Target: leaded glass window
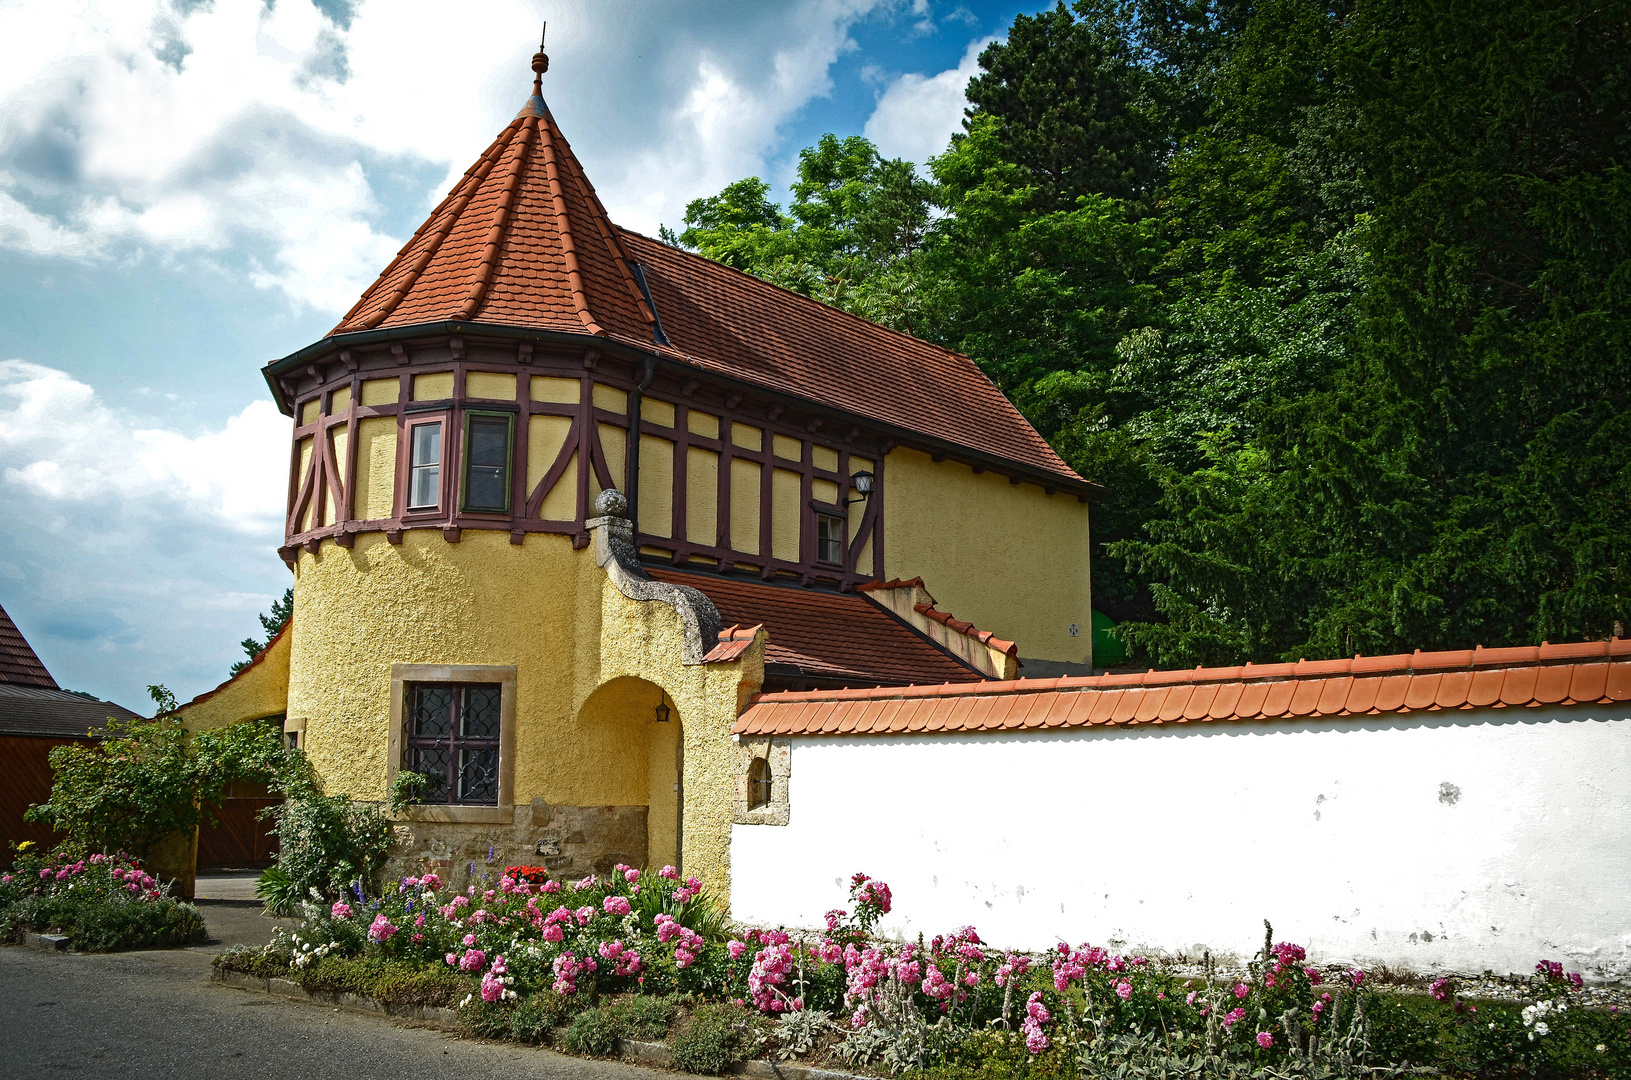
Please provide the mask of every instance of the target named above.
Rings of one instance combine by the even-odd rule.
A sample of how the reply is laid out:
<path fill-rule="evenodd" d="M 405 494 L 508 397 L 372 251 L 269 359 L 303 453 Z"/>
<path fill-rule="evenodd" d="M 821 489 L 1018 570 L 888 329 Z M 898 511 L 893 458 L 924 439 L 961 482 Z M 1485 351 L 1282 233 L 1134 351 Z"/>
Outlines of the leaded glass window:
<path fill-rule="evenodd" d="M 409 683 L 401 768 L 426 775 L 428 784 L 421 798 L 424 803 L 497 805 L 502 691 L 500 683 Z"/>

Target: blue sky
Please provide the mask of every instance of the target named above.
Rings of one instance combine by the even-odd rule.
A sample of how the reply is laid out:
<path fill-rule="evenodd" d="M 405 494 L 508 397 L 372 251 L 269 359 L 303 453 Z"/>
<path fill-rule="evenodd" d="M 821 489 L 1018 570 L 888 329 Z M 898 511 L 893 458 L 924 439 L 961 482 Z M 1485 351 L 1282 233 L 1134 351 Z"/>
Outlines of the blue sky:
<path fill-rule="evenodd" d="M 942 148 L 961 117 L 962 93 L 979 48 L 1040 3 L 947 3 L 940 0 L 799 0 L 787 3 L 524 0 L 13 0 L 0 10 L 0 600 L 61 684 L 141 708 L 147 682 L 165 682 L 184 700 L 217 684 L 290 576 L 277 558 L 289 424 L 273 410 L 258 368 L 323 336 L 526 97 L 539 20 L 550 20 L 546 97 L 615 220 L 645 232 L 680 221 L 685 203 L 746 175 L 760 175 L 784 192 L 799 150 L 826 132 L 869 135 L 886 154 L 921 161 Z"/>

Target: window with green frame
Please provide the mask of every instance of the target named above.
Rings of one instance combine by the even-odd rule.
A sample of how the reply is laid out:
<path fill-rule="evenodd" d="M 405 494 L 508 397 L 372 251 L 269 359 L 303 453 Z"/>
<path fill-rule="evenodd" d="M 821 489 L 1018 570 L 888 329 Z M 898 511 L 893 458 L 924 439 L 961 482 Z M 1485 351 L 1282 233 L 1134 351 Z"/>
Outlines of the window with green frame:
<path fill-rule="evenodd" d="M 510 473 L 513 439 L 513 417 L 508 413 L 472 412 L 466 414 L 463 497 L 462 505 L 465 511 L 507 513 L 510 507 Z"/>

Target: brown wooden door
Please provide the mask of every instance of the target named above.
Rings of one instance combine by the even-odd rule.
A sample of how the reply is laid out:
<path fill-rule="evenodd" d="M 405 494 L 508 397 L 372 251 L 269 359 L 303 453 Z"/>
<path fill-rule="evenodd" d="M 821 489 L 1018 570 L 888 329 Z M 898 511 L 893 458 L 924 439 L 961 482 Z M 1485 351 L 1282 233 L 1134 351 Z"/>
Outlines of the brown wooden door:
<path fill-rule="evenodd" d="M 212 808 L 217 820 L 216 825 L 202 824 L 199 835 L 198 867 L 264 868 L 272 865 L 277 849 L 277 840 L 270 828 L 271 823 L 261 818 L 261 812 L 283 801 L 270 794 L 264 784 L 236 782 L 228 787 L 221 802 Z"/>

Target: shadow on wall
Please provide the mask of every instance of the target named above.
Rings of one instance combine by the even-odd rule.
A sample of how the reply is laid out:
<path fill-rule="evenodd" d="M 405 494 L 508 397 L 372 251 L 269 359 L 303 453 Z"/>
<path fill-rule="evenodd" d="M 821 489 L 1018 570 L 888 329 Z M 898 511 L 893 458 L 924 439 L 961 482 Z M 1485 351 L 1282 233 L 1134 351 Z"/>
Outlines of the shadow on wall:
<path fill-rule="evenodd" d="M 578 713 L 577 726 L 584 736 L 607 750 L 602 759 L 589 765 L 618 778 L 617 789 L 635 797 L 648 808 L 646 861 L 652 866 L 678 865 L 683 811 L 683 722 L 672 698 L 656 684 L 630 675 L 611 680 L 594 690 Z"/>

